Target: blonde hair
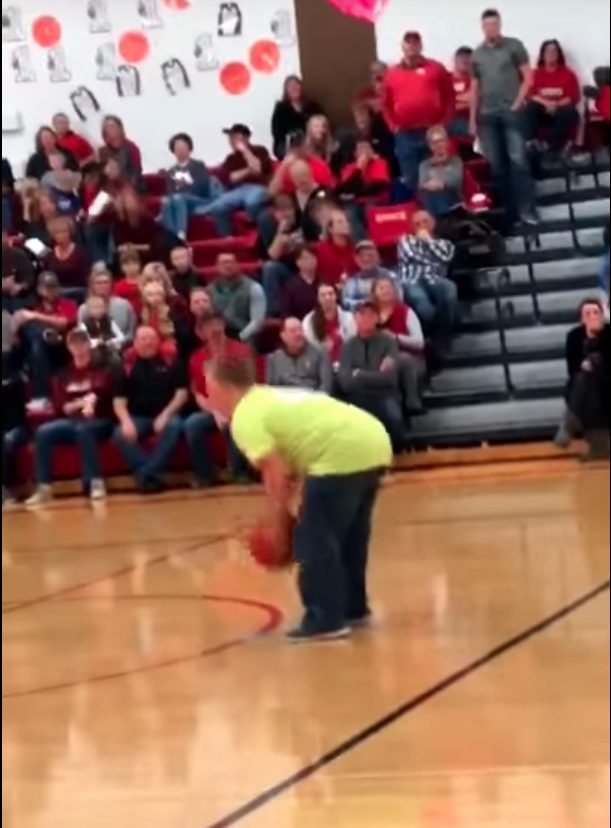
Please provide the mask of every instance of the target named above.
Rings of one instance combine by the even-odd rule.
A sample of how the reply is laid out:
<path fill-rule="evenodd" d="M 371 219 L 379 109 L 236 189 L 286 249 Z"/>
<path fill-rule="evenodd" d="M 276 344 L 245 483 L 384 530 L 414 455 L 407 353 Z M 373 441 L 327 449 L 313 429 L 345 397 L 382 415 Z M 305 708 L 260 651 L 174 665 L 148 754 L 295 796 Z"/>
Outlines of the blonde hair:
<path fill-rule="evenodd" d="M 306 126 L 305 147 L 311 154 L 321 157 L 330 164 L 334 152 L 336 148 L 336 143 L 332 135 L 330 121 L 325 115 L 313 115 L 308 121 Z M 326 135 L 321 144 L 312 136 L 312 124 L 316 122 L 322 122 L 326 127 Z"/>
<path fill-rule="evenodd" d="M 162 285 L 165 291 L 166 299 L 176 296 L 176 292 L 170 275 L 166 267 L 161 262 L 153 262 L 146 265 L 142 273 L 140 284 L 140 288 L 142 292 L 150 283 L 158 283 Z"/>
<path fill-rule="evenodd" d="M 171 310 L 168 300 L 168 295 L 164 283 L 154 276 L 141 284 L 140 291 L 143 304 L 140 321 L 142 325 L 154 328 L 162 339 L 170 339 L 174 338 L 175 332 L 175 326 L 171 316 Z M 164 301 L 157 307 L 153 308 L 147 296 L 151 288 L 159 288 L 163 291 Z"/>

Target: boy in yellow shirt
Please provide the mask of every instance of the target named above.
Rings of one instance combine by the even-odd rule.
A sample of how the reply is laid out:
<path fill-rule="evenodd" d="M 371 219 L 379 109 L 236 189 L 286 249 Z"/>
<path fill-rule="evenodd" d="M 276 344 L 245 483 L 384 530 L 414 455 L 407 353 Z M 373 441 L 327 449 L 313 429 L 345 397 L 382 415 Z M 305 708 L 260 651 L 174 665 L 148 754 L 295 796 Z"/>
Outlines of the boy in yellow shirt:
<path fill-rule="evenodd" d="M 383 426 L 369 414 L 319 393 L 294 389 L 279 389 L 255 384 L 254 369 L 250 362 L 220 359 L 206 365 L 206 380 L 210 407 L 230 419 L 233 439 L 241 451 L 261 473 L 268 492 L 283 504 L 289 504 L 292 478 L 304 479 L 303 510 L 295 535 L 295 553 L 299 568 L 299 587 L 306 612 L 301 625 L 288 636 L 292 641 L 331 640 L 348 637 L 353 627 L 365 625 L 370 617 L 366 583 L 368 558 L 373 516 L 383 473 L 392 463 L 391 441 Z"/>

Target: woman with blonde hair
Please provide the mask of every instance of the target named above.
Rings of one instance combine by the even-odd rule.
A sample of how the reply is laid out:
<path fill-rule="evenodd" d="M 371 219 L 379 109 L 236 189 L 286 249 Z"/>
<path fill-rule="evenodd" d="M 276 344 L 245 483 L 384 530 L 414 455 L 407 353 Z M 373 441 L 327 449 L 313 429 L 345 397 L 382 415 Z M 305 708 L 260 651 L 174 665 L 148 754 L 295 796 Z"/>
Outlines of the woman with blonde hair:
<path fill-rule="evenodd" d="M 333 136 L 329 120 L 325 115 L 314 115 L 308 121 L 306 127 L 305 141 L 304 145 L 306 150 L 309 154 L 320 158 L 330 165 L 334 154 L 338 146 Z"/>
<path fill-rule="evenodd" d="M 164 359 L 170 361 L 176 357 L 178 350 L 176 338 L 177 329 L 173 319 L 172 310 L 170 306 L 168 293 L 164 283 L 153 276 L 143 276 L 143 282 L 141 290 L 142 300 L 142 309 L 140 317 L 141 325 L 152 328 L 158 333 L 161 341 L 161 353 Z"/>

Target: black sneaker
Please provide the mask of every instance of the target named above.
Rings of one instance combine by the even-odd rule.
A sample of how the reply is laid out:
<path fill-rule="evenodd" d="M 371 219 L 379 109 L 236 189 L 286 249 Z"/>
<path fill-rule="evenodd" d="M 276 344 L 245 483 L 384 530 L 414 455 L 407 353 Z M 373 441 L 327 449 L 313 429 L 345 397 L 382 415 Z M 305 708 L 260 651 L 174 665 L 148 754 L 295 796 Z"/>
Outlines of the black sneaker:
<path fill-rule="evenodd" d="M 337 628 L 333 630 L 321 631 L 309 630 L 303 626 L 299 626 L 286 634 L 286 639 L 291 643 L 295 644 L 325 642 L 330 642 L 344 640 L 350 637 L 352 631 L 350 627 L 346 626 Z"/>

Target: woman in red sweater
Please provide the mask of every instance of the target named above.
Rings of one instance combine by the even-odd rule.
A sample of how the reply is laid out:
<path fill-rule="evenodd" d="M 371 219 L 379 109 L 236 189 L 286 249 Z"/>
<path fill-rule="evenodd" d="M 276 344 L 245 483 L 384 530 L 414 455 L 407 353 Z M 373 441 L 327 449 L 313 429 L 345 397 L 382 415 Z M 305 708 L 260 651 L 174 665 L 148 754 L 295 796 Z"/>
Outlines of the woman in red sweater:
<path fill-rule="evenodd" d="M 567 66 L 565 55 L 561 45 L 557 40 L 544 41 L 541 48 L 538 66 L 534 73 L 530 100 L 527 107 L 529 138 L 534 141 L 543 136 L 545 141 L 553 151 L 561 151 L 575 140 L 580 117 L 577 107 L 582 96 L 578 79 L 574 71 Z"/>
<path fill-rule="evenodd" d="M 74 238 L 74 225 L 70 218 L 64 217 L 58 217 L 50 222 L 48 228 L 53 246 L 45 260 L 45 268 L 51 271 L 58 277 L 63 295 L 79 303 L 84 301 L 88 282 L 91 264 L 86 249 L 78 244 Z"/>
<path fill-rule="evenodd" d="M 336 287 L 346 278 L 357 273 L 359 269 L 356 259 L 356 247 L 352 237 L 349 219 L 344 211 L 338 209 L 332 211 L 325 239 L 316 245 L 316 251 L 319 261 L 319 273 L 322 281 Z"/>
<path fill-rule="evenodd" d="M 421 389 L 427 371 L 425 352 L 425 340 L 422 325 L 417 315 L 409 306 L 402 302 L 394 282 L 389 278 L 384 277 L 376 280 L 372 290 L 372 294 L 378 308 L 380 324 L 380 328 L 395 338 L 401 352 L 399 367 L 402 392 L 406 411 L 412 415 L 423 412 Z"/>

